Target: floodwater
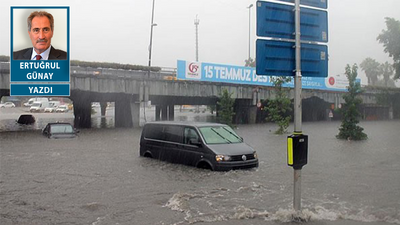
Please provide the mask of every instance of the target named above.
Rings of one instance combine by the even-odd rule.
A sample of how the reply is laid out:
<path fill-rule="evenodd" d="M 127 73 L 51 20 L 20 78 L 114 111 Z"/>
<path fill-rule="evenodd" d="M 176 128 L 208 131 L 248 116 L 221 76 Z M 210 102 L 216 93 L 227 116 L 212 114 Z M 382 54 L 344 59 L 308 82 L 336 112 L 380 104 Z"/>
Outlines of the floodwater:
<path fill-rule="evenodd" d="M 239 125 L 236 132 L 259 153 L 260 166 L 256 169 L 221 172 L 215 172 L 138 157 L 140 129 L 82 129 L 78 138 L 66 140 L 54 140 L 43 137 L 39 129 L 21 128 L 16 131 L 4 131 L 12 116 L 2 109 L 0 116 L 0 161 L 0 225 L 71 224 L 108 225 L 146 225 L 215 224 L 219 225 L 260 224 L 297 224 L 292 222 L 293 210 L 293 168 L 286 166 L 286 136 L 272 134 L 276 128 L 273 124 Z M 345 141 L 336 139 L 340 122 L 303 123 L 303 132 L 309 135 L 309 153 L 308 164 L 302 169 L 302 211 L 300 217 L 313 225 L 323 225 L 400 224 L 400 155 L 397 132 L 400 127 L 400 120 L 364 122 L 360 123 L 370 138 L 365 141 Z M 65 114 L 66 120 L 73 118 Z"/>

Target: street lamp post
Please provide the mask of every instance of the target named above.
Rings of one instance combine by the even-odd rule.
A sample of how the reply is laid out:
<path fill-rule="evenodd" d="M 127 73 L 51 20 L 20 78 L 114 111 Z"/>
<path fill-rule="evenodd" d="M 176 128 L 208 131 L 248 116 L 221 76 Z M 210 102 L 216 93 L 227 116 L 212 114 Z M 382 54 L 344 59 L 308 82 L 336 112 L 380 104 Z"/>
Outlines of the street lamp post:
<path fill-rule="evenodd" d="M 196 62 L 200 61 L 199 60 L 198 51 L 199 46 L 198 39 L 198 28 L 200 20 L 197 18 L 197 14 L 196 16 L 196 20 L 195 18 L 194 22 L 196 33 Z"/>
<path fill-rule="evenodd" d="M 248 59 L 249 61 L 251 56 L 250 52 L 251 36 L 251 9 L 253 6 L 253 4 L 251 4 L 247 7 L 249 10 L 249 36 L 248 51 Z"/>
<path fill-rule="evenodd" d="M 153 27 L 158 25 L 154 23 L 154 12 L 155 0 L 153 0 L 152 9 L 151 25 L 150 38 L 149 50 L 148 67 L 148 79 L 150 78 L 151 68 L 152 46 L 153 32 Z M 144 121 L 147 122 L 146 119 L 146 99 L 147 101 L 146 95 L 150 94 L 148 93 L 149 89 L 147 84 L 145 80 L 144 79 L 143 86 L 143 96 L 142 101 L 143 99 L 143 105 Z"/>
<path fill-rule="evenodd" d="M 149 70 L 149 77 L 150 75 L 151 60 L 152 52 L 152 43 L 153 31 L 153 27 L 158 25 L 154 23 L 154 10 L 155 0 L 153 0 L 152 11 L 151 27 L 150 36 L 149 53 L 149 58 L 148 62 Z"/>

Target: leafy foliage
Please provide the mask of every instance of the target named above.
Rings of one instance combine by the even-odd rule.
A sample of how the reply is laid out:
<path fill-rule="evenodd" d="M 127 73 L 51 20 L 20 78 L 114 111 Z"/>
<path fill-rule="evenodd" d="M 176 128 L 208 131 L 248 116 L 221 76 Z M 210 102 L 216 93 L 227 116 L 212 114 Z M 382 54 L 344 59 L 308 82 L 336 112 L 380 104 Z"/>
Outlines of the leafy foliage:
<path fill-rule="evenodd" d="M 359 82 L 356 82 L 357 74 L 357 70 L 358 68 L 356 64 L 354 64 L 351 69 L 349 64 L 346 67 L 346 72 L 345 72 L 349 82 L 348 93 L 344 94 L 344 98 L 345 102 L 342 109 L 342 123 L 340 128 L 339 133 L 336 137 L 339 139 L 356 140 L 362 140 L 367 139 L 367 135 L 363 132 L 363 128 L 357 125 L 359 123 L 360 113 L 358 110 L 358 106 L 362 103 L 362 100 L 357 96 L 362 92 L 361 87 Z"/>
<path fill-rule="evenodd" d="M 217 104 L 219 106 L 218 113 L 218 118 L 221 123 L 224 123 L 232 127 L 233 126 L 232 121 L 232 117 L 235 115 L 233 107 L 235 100 L 231 97 L 233 93 L 229 93 L 227 89 L 223 89 L 222 92 L 221 96 Z"/>
<path fill-rule="evenodd" d="M 250 58 L 246 60 L 245 61 L 245 67 L 251 67 L 255 68 L 256 66 L 256 61 L 254 59 Z"/>
<path fill-rule="evenodd" d="M 400 21 L 396 20 L 393 18 L 388 18 L 387 16 L 386 20 L 387 30 L 383 30 L 381 34 L 377 37 L 377 40 L 384 45 L 384 51 L 389 54 L 389 56 L 393 58 L 394 62 L 394 67 L 396 71 L 396 73 L 394 77 L 394 79 L 399 79 L 400 77 Z"/>
<path fill-rule="evenodd" d="M 215 114 L 214 113 L 216 110 L 216 105 L 208 105 L 207 108 L 210 112 L 211 114 Z"/>
<path fill-rule="evenodd" d="M 275 132 L 275 134 L 282 134 L 287 133 L 287 129 L 292 116 L 287 114 L 292 111 L 291 105 L 291 101 L 288 96 L 288 91 L 283 88 L 282 85 L 287 82 L 291 82 L 291 77 L 273 77 L 271 78 L 275 88 L 275 93 L 276 95 L 274 99 L 269 100 L 265 108 L 268 112 L 267 121 L 275 122 L 279 127 Z"/>
<path fill-rule="evenodd" d="M 391 79 L 391 75 L 392 77 L 394 69 L 393 66 L 388 62 L 383 63 L 385 64 L 381 64 L 380 69 L 382 73 L 383 78 L 385 87 L 387 87 L 389 86 L 389 82 Z"/>

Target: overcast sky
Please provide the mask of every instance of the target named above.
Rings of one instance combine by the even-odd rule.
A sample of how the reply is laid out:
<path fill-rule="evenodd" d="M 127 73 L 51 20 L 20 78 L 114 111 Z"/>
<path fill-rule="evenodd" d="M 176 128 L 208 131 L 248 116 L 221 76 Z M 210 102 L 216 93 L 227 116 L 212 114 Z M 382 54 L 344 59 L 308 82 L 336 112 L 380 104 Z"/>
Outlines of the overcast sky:
<path fill-rule="evenodd" d="M 152 65 L 163 67 L 176 67 L 177 59 L 195 61 L 195 31 L 194 20 L 197 14 L 199 21 L 199 61 L 213 63 L 242 66 L 248 56 L 249 12 L 248 6 L 253 3 L 256 7 L 255 0 L 156 0 L 154 21 L 157 25 L 154 29 L 153 40 Z M 10 6 L 70 6 L 71 20 L 71 46 L 70 53 L 71 59 L 90 61 L 115 62 L 142 65 L 148 65 L 148 50 L 150 39 L 151 10 L 152 0 L 99 0 L 93 1 L 71 0 L 66 1 L 40 0 L 33 1 L 21 0 L 1 0 L 0 5 L 1 32 L 0 55 L 9 55 L 10 49 Z M 383 50 L 383 46 L 376 41 L 376 37 L 386 28 L 384 17 L 390 17 L 400 20 L 400 0 L 328 0 L 329 30 L 329 75 L 343 74 L 346 64 L 360 63 L 367 57 L 375 58 L 378 62 L 392 61 Z M 251 56 L 255 57 L 255 6 L 251 10 Z M 361 69 L 359 72 L 365 84 L 364 74 Z"/>

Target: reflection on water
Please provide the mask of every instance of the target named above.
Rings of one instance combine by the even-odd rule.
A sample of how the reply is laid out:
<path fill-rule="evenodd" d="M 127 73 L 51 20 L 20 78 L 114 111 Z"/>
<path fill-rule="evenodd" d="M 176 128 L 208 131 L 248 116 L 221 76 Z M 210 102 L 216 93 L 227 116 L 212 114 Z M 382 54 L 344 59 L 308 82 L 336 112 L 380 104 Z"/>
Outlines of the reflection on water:
<path fill-rule="evenodd" d="M 114 128 L 115 126 L 115 122 L 114 117 L 92 117 L 91 122 L 92 129 L 93 128 Z"/>

